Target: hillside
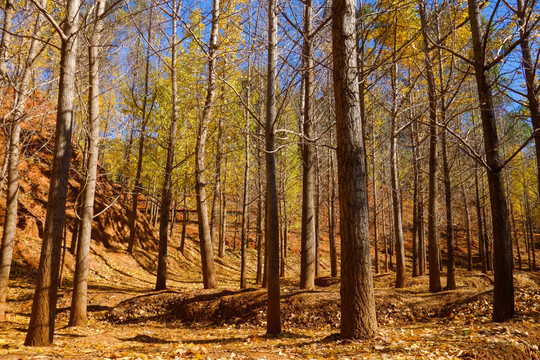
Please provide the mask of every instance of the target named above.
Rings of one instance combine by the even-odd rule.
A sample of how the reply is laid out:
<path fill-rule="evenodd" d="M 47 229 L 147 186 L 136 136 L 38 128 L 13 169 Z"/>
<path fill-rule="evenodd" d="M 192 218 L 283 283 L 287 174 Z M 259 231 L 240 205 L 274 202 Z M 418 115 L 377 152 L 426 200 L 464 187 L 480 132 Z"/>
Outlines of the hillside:
<path fill-rule="evenodd" d="M 168 291 L 153 292 L 157 260 L 157 233 L 143 212 L 139 224 L 139 244 L 132 257 L 126 251 L 128 205 L 116 186 L 101 175 L 98 187 L 96 213 L 108 207 L 94 222 L 90 261 L 89 324 L 83 328 L 66 328 L 69 312 L 74 259 L 67 249 L 70 244 L 76 194 L 81 179 L 75 170 L 71 173 L 69 194 L 67 239 L 61 289 L 59 296 L 55 345 L 48 348 L 30 348 L 22 346 L 28 321 L 34 287 L 34 277 L 39 260 L 40 238 L 47 199 L 50 153 L 46 140 L 34 142 L 21 166 L 20 216 L 9 295 L 8 321 L 0 325 L 0 356 L 4 359 L 36 358 L 57 359 L 71 358 L 82 359 L 211 359 L 366 358 L 389 359 L 437 358 L 442 359 L 538 359 L 540 294 L 540 277 L 538 273 L 518 272 L 515 277 L 517 289 L 517 318 L 508 324 L 491 323 L 492 278 L 477 272 L 458 271 L 458 290 L 429 294 L 427 276 L 412 279 L 409 287 L 399 290 L 393 288 L 394 272 L 375 275 L 377 312 L 380 329 L 377 338 L 363 342 L 339 341 L 335 335 L 339 328 L 339 281 L 328 277 L 328 252 L 321 251 L 321 276 L 314 291 L 298 291 L 298 236 L 292 233 L 285 277 L 282 281 L 282 316 L 284 332 L 280 337 L 264 337 L 266 291 L 254 286 L 256 253 L 254 249 L 248 250 L 248 267 L 249 289 L 239 291 L 240 251 L 228 248 L 224 259 L 216 258 L 219 290 L 202 290 L 197 225 L 193 220 L 188 223 L 186 247 L 183 254 L 179 251 L 181 222 L 177 222 L 169 247 Z M 80 154 L 74 152 L 74 169 L 81 163 Z"/>

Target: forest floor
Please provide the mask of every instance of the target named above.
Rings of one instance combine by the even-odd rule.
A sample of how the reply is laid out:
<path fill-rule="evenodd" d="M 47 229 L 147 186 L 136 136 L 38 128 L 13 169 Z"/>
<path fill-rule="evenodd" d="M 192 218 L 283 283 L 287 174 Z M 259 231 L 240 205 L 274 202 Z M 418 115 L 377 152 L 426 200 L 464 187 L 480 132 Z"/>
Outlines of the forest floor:
<path fill-rule="evenodd" d="M 339 284 L 337 279 L 318 278 L 319 285 L 312 291 L 298 290 L 295 274 L 298 264 L 297 256 L 288 257 L 287 277 L 282 280 L 282 313 L 283 335 L 275 337 L 265 336 L 265 311 L 266 291 L 250 283 L 251 289 L 238 291 L 239 251 L 230 249 L 224 259 L 216 259 L 220 289 L 203 291 L 201 284 L 195 226 L 188 227 L 188 242 L 184 255 L 178 251 L 178 239 L 176 235 L 170 248 L 169 291 L 151 292 L 155 279 L 155 252 L 138 249 L 132 257 L 122 249 L 106 248 L 100 244 L 92 244 L 88 326 L 75 328 L 67 327 L 71 297 L 71 279 L 73 259 L 67 254 L 63 288 L 59 292 L 58 310 L 54 346 L 38 348 L 25 347 L 23 343 L 29 319 L 35 274 L 35 260 L 39 252 L 39 239 L 27 237 L 18 240 L 9 295 L 8 321 L 0 324 L 0 359 L 289 359 L 369 359 L 538 359 L 540 339 L 540 273 L 515 272 L 517 316 L 510 323 L 497 324 L 490 321 L 493 294 L 492 277 L 481 273 L 457 270 L 458 290 L 429 294 L 427 276 L 412 278 L 405 289 L 393 289 L 394 273 L 375 275 L 376 300 L 379 328 L 378 335 L 371 340 L 354 342 L 339 340 Z M 253 265 L 247 275 L 254 279 Z M 255 259 L 255 251 L 250 249 L 250 258 Z M 328 272 L 323 263 L 322 273 Z"/>

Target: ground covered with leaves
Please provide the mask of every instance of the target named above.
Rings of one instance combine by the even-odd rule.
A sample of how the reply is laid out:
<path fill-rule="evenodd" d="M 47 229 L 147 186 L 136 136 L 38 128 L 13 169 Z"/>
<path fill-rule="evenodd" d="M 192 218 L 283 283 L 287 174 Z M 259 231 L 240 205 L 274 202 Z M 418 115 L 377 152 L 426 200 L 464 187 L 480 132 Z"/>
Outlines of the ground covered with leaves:
<path fill-rule="evenodd" d="M 256 287 L 239 291 L 235 283 L 237 253 L 231 251 L 226 260 L 216 262 L 223 287 L 217 290 L 203 290 L 197 279 L 198 273 L 185 264 L 196 263 L 196 247 L 172 260 L 170 291 L 152 292 L 153 273 L 148 266 L 153 260 L 141 251 L 132 257 L 121 251 L 114 251 L 95 245 L 92 249 L 93 273 L 89 299 L 89 323 L 86 327 L 67 328 L 71 293 L 68 286 L 61 290 L 54 346 L 34 349 L 23 345 L 30 310 L 33 288 L 31 271 L 22 266 L 16 266 L 10 294 L 8 321 L 0 325 L 0 359 L 304 359 L 310 358 L 331 359 L 538 359 L 540 339 L 540 277 L 539 273 L 517 272 L 515 276 L 517 317 L 509 323 L 499 324 L 491 322 L 492 298 L 492 277 L 479 273 L 458 272 L 458 289 L 434 294 L 428 292 L 426 276 L 411 279 L 408 288 L 396 290 L 392 287 L 394 279 L 393 273 L 375 275 L 377 311 L 379 326 L 378 336 L 370 340 L 354 342 L 340 340 L 337 336 L 340 318 L 338 281 L 327 278 L 319 279 L 319 285 L 314 291 L 300 291 L 292 277 L 282 280 L 282 305 L 283 335 L 276 337 L 265 336 L 266 291 Z M 27 257 L 36 244 L 27 241 Z M 68 270 L 65 282 L 69 285 L 71 276 Z"/>

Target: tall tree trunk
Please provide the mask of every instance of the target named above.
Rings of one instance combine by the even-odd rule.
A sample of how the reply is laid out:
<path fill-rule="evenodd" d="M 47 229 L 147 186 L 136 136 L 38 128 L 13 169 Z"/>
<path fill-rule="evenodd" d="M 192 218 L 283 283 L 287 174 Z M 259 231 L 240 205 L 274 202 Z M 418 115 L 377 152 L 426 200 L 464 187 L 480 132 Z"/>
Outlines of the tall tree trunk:
<path fill-rule="evenodd" d="M 275 125 L 277 121 L 276 100 L 277 74 L 277 27 L 278 23 L 277 14 L 278 10 L 276 0 L 269 0 L 268 7 L 268 57 L 267 90 L 267 108 L 265 129 L 266 141 L 266 228 L 265 234 L 266 244 L 267 264 L 268 268 L 267 273 L 268 294 L 267 313 L 267 334 L 281 334 L 280 292 L 279 273 L 279 230 L 278 205 L 276 179 L 275 146 Z"/>
<path fill-rule="evenodd" d="M 401 198 L 401 191 L 399 183 L 397 149 L 396 119 L 395 114 L 392 117 L 392 133 L 390 149 L 391 180 L 393 215 L 393 225 L 394 241 L 396 256 L 396 275 L 395 288 L 402 288 L 406 286 L 405 259 L 404 251 L 402 219 Z"/>
<path fill-rule="evenodd" d="M 11 47 L 11 37 L 12 39 L 11 31 L 12 23 L 15 12 L 13 0 L 5 0 L 3 23 L 2 30 L 2 39 L 0 43 L 0 80 L 7 83 L 8 73 L 7 64 L 9 56 L 8 53 Z"/>
<path fill-rule="evenodd" d="M 177 135 L 177 60 L 176 32 L 177 6 L 176 0 L 172 0 L 171 11 L 171 23 L 172 27 L 171 36 L 171 63 L 170 67 L 171 87 L 171 116 L 164 179 L 162 190 L 161 203 L 159 217 L 159 246 L 157 276 L 155 290 L 166 290 L 167 267 L 168 232 L 170 210 L 172 199 L 172 175 L 174 164 L 174 157 Z"/>
<path fill-rule="evenodd" d="M 246 109 L 245 115 L 246 121 L 244 130 L 245 132 L 245 162 L 244 173 L 243 190 L 242 213 L 241 248 L 241 260 L 240 283 L 240 288 L 243 289 L 247 287 L 247 249 L 249 233 L 248 232 L 248 196 L 249 182 L 250 160 L 250 138 L 249 134 L 250 130 L 250 118 L 249 113 Z M 250 71 L 248 68 L 248 73 L 246 93 L 246 103 L 249 103 L 251 95 L 250 80 L 251 82 Z"/>
<path fill-rule="evenodd" d="M 220 191 L 221 195 L 220 203 L 220 228 L 218 240 L 219 241 L 218 256 L 222 259 L 225 255 L 226 244 L 227 232 L 226 234 L 227 228 L 227 199 L 225 191 Z M 225 186 L 227 182 L 227 174 L 226 172 L 223 174 L 222 185 Z M 227 161 L 225 161 L 225 166 L 226 168 Z"/>
<path fill-rule="evenodd" d="M 419 229 L 420 229 L 419 222 L 419 206 L 420 208 L 419 200 L 421 189 L 419 185 L 419 178 L 420 174 L 418 150 L 418 135 L 417 122 L 413 121 L 411 125 L 411 139 L 412 147 L 414 180 L 413 191 L 413 216 L 412 239 L 413 240 L 412 247 L 412 276 L 414 277 L 419 276 L 420 260 L 420 247 L 419 240 L 420 236 Z"/>
<path fill-rule="evenodd" d="M 15 102 L 10 119 L 10 126 L 8 144 L 5 163 L 7 164 L 7 187 L 5 215 L 0 253 L 0 322 L 5 320 L 6 301 L 7 297 L 9 277 L 11 266 L 16 232 L 19 182 L 19 164 L 21 123 L 24 116 L 26 101 L 31 92 L 31 85 L 33 65 L 38 50 L 38 46 L 40 30 L 42 23 L 41 16 L 39 13 L 33 29 L 33 37 L 24 66 L 21 80 L 16 89 Z M 8 33 L 12 15 L 13 4 L 7 0 L 4 15 L 5 20 L 2 47 L 9 44 Z M 0 56 L 6 56 L 3 52 Z M 2 52 L 6 49 L 2 48 Z"/>
<path fill-rule="evenodd" d="M 150 71 L 150 45 L 147 45 L 146 53 L 144 83 L 144 92 L 142 108 L 140 136 L 139 135 L 138 153 L 137 166 L 132 193 L 132 206 L 129 219 L 129 228 L 130 232 L 128 242 L 127 252 L 132 255 L 134 249 L 137 233 L 138 201 L 139 194 L 142 190 L 141 178 L 144 149 L 146 127 L 151 113 L 148 110 L 149 87 Z M 151 41 L 153 18 L 153 6 L 151 6 L 150 11 L 147 37 L 147 41 Z"/>
<path fill-rule="evenodd" d="M 385 258 L 384 262 L 385 266 L 385 273 L 388 273 L 389 269 L 389 259 L 388 246 L 389 248 L 388 239 L 388 235 L 386 231 L 386 222 L 385 215 L 386 211 L 384 209 L 384 197 L 383 200 L 383 205 L 382 218 L 383 230 L 384 250 L 384 254 Z M 390 221 L 390 228 L 391 226 L 391 218 Z"/>
<path fill-rule="evenodd" d="M 529 258 L 529 268 L 531 271 L 535 270 L 536 266 L 535 248 L 534 237 L 533 225 L 532 221 L 531 212 L 532 211 L 529 198 L 529 192 L 527 179 L 525 175 L 525 171 L 524 167 L 522 172 L 523 192 L 523 197 L 525 208 L 525 217 L 526 225 L 525 227 L 528 239 L 530 253 Z"/>
<path fill-rule="evenodd" d="M 215 187 L 214 194 L 212 202 L 212 208 L 210 218 L 210 235 L 213 249 L 214 248 L 216 235 L 216 227 L 219 222 L 218 217 L 222 216 L 220 211 L 218 215 L 218 201 L 221 206 L 220 200 L 222 196 L 221 181 L 221 175 L 222 167 L 221 163 L 222 159 L 223 135 L 223 117 L 219 115 L 218 126 L 218 134 L 217 145 L 216 162 Z"/>
<path fill-rule="evenodd" d="M 536 157 L 537 179 L 538 192 L 540 195 L 540 104 L 538 98 L 538 88 L 536 82 L 536 74 L 538 61 L 538 57 L 536 60 L 536 65 L 532 58 L 529 37 L 526 31 L 527 18 L 532 11 L 534 11 L 531 7 L 531 3 L 527 1 L 527 6 L 525 6 L 523 0 L 517 0 L 517 10 L 516 14 L 518 18 L 519 28 L 521 39 L 522 59 L 525 75 L 527 94 L 528 106 L 530 111 L 530 115 L 534 133 Z"/>
<path fill-rule="evenodd" d="M 257 212 L 256 226 L 257 258 L 256 285 L 263 285 L 263 269 L 264 255 L 263 248 L 264 243 L 263 238 L 263 188 L 262 169 L 262 162 L 260 154 L 262 154 L 258 149 L 258 178 L 257 183 L 258 189 Z"/>
<path fill-rule="evenodd" d="M 0 43 L 0 96 L 6 96 L 9 85 L 9 76 L 7 66 L 9 56 L 8 52 L 11 46 L 11 30 L 14 13 L 14 5 L 13 0 L 6 0 L 3 10 L 4 14 L 2 28 L 2 39 Z M 5 145 L 6 151 L 4 155 L 4 159 L 0 176 L 0 196 L 2 192 L 8 169 L 9 157 L 9 152 L 11 148 L 10 137 L 11 139 L 11 128 L 14 126 L 10 126 L 6 131 L 6 138 L 7 140 Z"/>
<path fill-rule="evenodd" d="M 319 277 L 320 263 L 320 216 L 321 208 L 320 173 L 320 165 L 319 152 L 317 148 L 315 148 L 315 277 Z"/>
<path fill-rule="evenodd" d="M 421 277 L 426 273 L 426 253 L 425 232 L 424 209 L 424 194 L 423 190 L 424 186 L 424 181 L 423 172 L 419 170 L 418 177 L 418 206 L 417 210 L 418 214 L 417 224 L 418 228 L 417 230 L 418 234 L 418 273 Z M 417 153 L 416 157 L 420 160 L 420 155 L 418 146 L 420 144 L 418 136 L 418 131 L 416 131 L 416 141 L 417 147 L 416 149 Z"/>
<path fill-rule="evenodd" d="M 485 59 L 486 53 L 480 8 L 477 0 L 468 0 L 468 7 L 473 45 L 474 65 L 484 137 L 484 144 L 486 156 L 486 161 L 489 167 L 488 172 L 488 178 L 494 242 L 494 292 L 493 321 L 498 322 L 506 321 L 514 317 L 513 257 L 512 252 L 512 243 L 506 199 L 501 171 L 502 162 L 499 155 L 499 149 L 500 145 L 498 135 L 491 86 Z"/>
<path fill-rule="evenodd" d="M 189 212 L 187 208 L 187 180 L 188 176 L 186 171 L 183 193 L 184 191 L 183 200 L 183 204 L 182 229 L 180 247 L 180 251 L 182 254 L 184 253 L 187 225 L 189 218 Z"/>
<path fill-rule="evenodd" d="M 528 221 L 527 223 L 525 215 L 524 213 L 526 208 L 522 200 L 521 205 L 521 210 L 522 208 L 521 217 L 522 231 L 524 235 L 525 244 L 527 256 L 528 271 L 532 271 L 531 247 L 531 242 L 529 236 Z"/>
<path fill-rule="evenodd" d="M 338 275 L 337 262 L 336 235 L 335 231 L 336 227 L 336 211 L 335 207 L 336 193 L 334 161 L 334 156 L 333 151 L 329 149 L 329 158 L 330 162 L 329 177 L 329 184 L 330 188 L 328 192 L 329 194 L 329 240 L 330 254 L 331 276 L 336 278 Z"/>
<path fill-rule="evenodd" d="M 390 174 L 392 197 L 393 219 L 393 227 L 394 241 L 396 256 L 396 273 L 395 288 L 402 288 L 406 286 L 406 275 L 402 217 L 401 191 L 399 179 L 397 139 L 398 137 L 397 129 L 398 113 L 398 102 L 397 98 L 398 94 L 397 84 L 398 72 L 398 64 L 395 51 L 393 54 L 393 63 L 391 69 L 391 91 L 392 95 L 391 106 L 391 119 L 390 152 Z M 395 50 L 397 46 L 397 29 L 395 28 L 393 44 Z M 394 27 L 396 27 L 397 18 L 394 18 Z"/>
<path fill-rule="evenodd" d="M 472 239 L 470 219 L 470 214 L 464 185 L 462 181 L 461 186 L 461 190 L 463 198 L 464 208 L 465 214 L 465 218 L 466 234 L 465 234 L 467 250 L 467 271 L 473 271 L 472 246 Z"/>
<path fill-rule="evenodd" d="M 514 237 L 516 246 L 516 250 L 518 261 L 518 268 L 521 272 L 522 268 L 522 260 L 519 245 L 519 237 L 518 233 L 515 219 L 515 215 L 514 204 L 512 200 L 512 194 L 511 187 L 510 172 L 508 167 L 505 172 L 506 188 L 507 188 L 508 196 L 509 208 L 512 233 Z"/>
<path fill-rule="evenodd" d="M 332 29 L 334 90 L 336 106 L 337 149 L 342 260 L 341 273 L 341 336 L 345 338 L 371 338 L 376 334 L 377 328 L 370 250 L 367 181 L 367 175 L 364 150 L 363 131 L 360 116 L 358 89 L 356 46 L 356 1 L 348 0 L 337 0 L 332 2 Z"/>
<path fill-rule="evenodd" d="M 5 181 L 7 176 L 9 159 L 9 150 L 11 147 L 10 139 L 11 137 L 10 130 L 9 130 L 5 133 L 6 137 L 5 148 L 3 161 L 2 163 L 2 167 L 0 171 L 0 196 L 2 196 Z"/>
<path fill-rule="evenodd" d="M 72 303 L 69 322 L 69 326 L 84 326 L 87 321 L 87 298 L 89 263 L 89 254 L 93 216 L 93 212 L 97 174 L 99 147 L 100 115 L 100 76 L 99 51 L 103 26 L 103 21 L 102 17 L 105 10 L 106 0 L 96 0 L 96 8 L 95 21 L 88 48 L 89 70 L 89 102 L 88 106 L 89 120 L 89 128 L 88 151 L 86 186 L 84 192 L 84 203 L 81 220 L 80 239 L 78 244 L 73 286 Z"/>
<path fill-rule="evenodd" d="M 51 177 L 46 218 L 41 252 L 29 326 L 24 345 L 31 346 L 39 346 L 51 344 L 53 340 L 60 261 L 63 231 L 65 224 L 65 213 L 69 171 L 71 155 L 71 143 L 73 112 L 74 108 L 77 43 L 77 37 L 80 0 L 72 0 L 67 3 L 67 7 L 63 23 L 63 33 L 61 49 L 59 89 L 58 95 L 57 118 Z"/>
<path fill-rule="evenodd" d="M 312 142 L 313 135 L 312 102 L 313 63 L 312 48 L 312 42 L 310 37 L 312 17 L 312 0 L 306 0 L 304 3 L 304 31 L 303 60 L 304 66 L 303 71 L 304 93 L 304 98 L 302 152 L 303 181 L 302 192 L 301 251 L 300 284 L 300 289 L 312 289 L 314 286 L 315 274 L 315 206 L 314 200 L 315 192 L 315 166 L 314 150 Z"/>
<path fill-rule="evenodd" d="M 437 146 L 438 136 L 437 113 L 437 105 L 435 81 L 431 59 L 429 52 L 430 45 L 429 45 L 427 17 L 424 0 L 419 0 L 419 10 L 422 28 L 423 43 L 424 61 L 426 77 L 428 88 L 430 127 L 430 144 L 429 167 L 429 193 L 428 226 L 429 258 L 429 275 L 430 281 L 429 288 L 430 292 L 439 292 L 442 290 L 440 280 L 440 262 L 439 258 L 440 248 L 440 244 L 438 224 L 437 198 L 438 194 L 437 175 Z"/>
<path fill-rule="evenodd" d="M 491 227 L 488 227 L 488 222 L 489 220 L 486 214 L 487 204 L 487 200 L 486 202 L 487 197 L 485 193 L 485 182 L 482 175 L 482 181 L 480 182 L 481 186 L 481 190 L 482 208 L 481 206 L 483 217 L 483 236 L 484 236 L 483 240 L 484 254 L 486 265 L 486 272 L 492 271 L 492 266 L 491 264 L 492 260 L 490 250 L 489 242 L 490 242 L 488 230 Z"/>
<path fill-rule="evenodd" d="M 372 137 L 372 154 L 371 158 L 372 162 L 373 177 L 372 181 L 373 193 L 373 228 L 374 244 L 375 260 L 374 258 L 375 264 L 375 273 L 378 274 L 379 272 L 379 260 L 378 237 L 378 233 L 377 218 L 378 210 L 377 203 L 378 199 L 377 186 L 376 167 L 375 154 L 375 136 L 373 132 Z M 415 258 L 414 253 L 413 255 L 413 261 Z M 413 264 L 413 269 L 415 267 Z"/>
<path fill-rule="evenodd" d="M 522 259 L 519 242 L 519 236 L 517 230 L 517 226 L 515 218 L 515 212 L 514 212 L 512 203 L 511 198 L 509 198 L 510 208 L 511 219 L 516 246 L 516 250 L 518 261 L 518 268 L 521 272 L 522 268 Z"/>
<path fill-rule="evenodd" d="M 455 253 L 454 242 L 452 202 L 452 194 L 449 163 L 448 156 L 447 131 L 445 127 L 441 135 L 442 154 L 443 158 L 443 174 L 445 190 L 446 225 L 447 249 L 447 289 L 452 290 L 456 289 L 455 268 Z M 443 121 L 444 121 L 445 110 L 442 111 Z"/>
<path fill-rule="evenodd" d="M 205 289 L 215 288 L 217 285 L 216 275 L 214 265 L 212 240 L 211 240 L 208 216 L 206 187 L 205 170 L 205 149 L 208 131 L 208 126 L 210 121 L 216 89 L 216 75 L 215 68 L 220 15 L 220 0 L 214 0 L 213 4 L 212 19 L 212 24 L 210 34 L 208 57 L 208 78 L 206 99 L 198 130 L 196 148 L 196 162 L 195 167 L 196 177 L 197 207 L 199 234 L 199 238 L 203 277 L 203 284 Z"/>
<path fill-rule="evenodd" d="M 177 200 L 175 197 L 172 203 L 171 216 L 171 222 L 169 230 L 169 237 L 172 237 L 176 221 L 177 213 Z"/>
<path fill-rule="evenodd" d="M 280 207 L 281 224 L 280 249 L 280 278 L 285 278 L 286 258 L 286 250 L 288 239 L 288 227 L 287 208 L 286 193 L 287 165 L 286 161 L 287 157 L 285 155 L 285 160 L 284 171 L 281 172 L 285 174 L 282 177 L 282 183 L 283 195 L 279 203 Z"/>
<path fill-rule="evenodd" d="M 477 218 L 478 238 L 479 255 L 481 263 L 481 270 L 483 273 L 487 273 L 487 269 L 485 249 L 484 240 L 484 228 L 482 214 L 482 208 L 480 200 L 479 182 L 478 169 L 478 165 L 476 165 L 475 170 L 475 192 L 476 200 L 475 198 Z"/>

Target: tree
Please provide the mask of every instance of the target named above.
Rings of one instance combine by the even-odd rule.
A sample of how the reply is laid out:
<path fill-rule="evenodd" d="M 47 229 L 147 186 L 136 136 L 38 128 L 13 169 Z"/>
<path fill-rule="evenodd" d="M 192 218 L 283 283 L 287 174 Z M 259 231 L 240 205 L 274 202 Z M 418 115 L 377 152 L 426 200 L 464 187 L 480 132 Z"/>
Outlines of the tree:
<path fill-rule="evenodd" d="M 245 142 L 245 161 L 243 185 L 242 207 L 241 252 L 240 288 L 247 288 L 247 259 L 248 233 L 248 216 L 249 206 L 248 197 L 249 181 L 250 159 L 249 151 L 250 147 L 250 138 L 249 134 L 250 128 L 250 116 L 247 110 L 245 112 L 245 126 L 244 130 Z M 248 105 L 251 94 L 251 69 L 248 62 L 246 89 L 246 102 Z"/>
<path fill-rule="evenodd" d="M 537 179 L 538 190 L 540 195 L 540 103 L 538 99 L 538 88 L 536 84 L 536 72 L 538 64 L 538 60 L 534 64 L 531 52 L 529 29 L 529 14 L 534 12 L 534 2 L 526 1 L 526 3 L 522 0 L 517 0 L 517 8 L 513 10 L 518 18 L 519 31 L 521 39 L 520 43 L 522 52 L 522 59 L 525 75 L 527 94 L 528 105 L 534 134 L 536 155 Z"/>
<path fill-rule="evenodd" d="M 440 261 L 439 256 L 440 250 L 438 222 L 438 210 L 437 201 L 438 193 L 437 164 L 438 160 L 437 149 L 438 134 L 437 113 L 437 105 L 435 81 L 431 59 L 429 52 L 429 43 L 427 31 L 427 18 L 424 0 L 420 0 L 419 5 L 420 19 L 421 19 L 424 50 L 424 63 L 426 76 L 428 87 L 430 126 L 430 144 L 429 167 L 429 185 L 428 230 L 429 256 L 429 276 L 430 282 L 429 286 L 430 292 L 439 292 L 442 290 L 440 280 Z"/>
<path fill-rule="evenodd" d="M 483 30 L 480 6 L 477 0 L 468 0 L 468 7 L 473 47 L 474 60 L 473 64 L 476 81 L 484 139 L 484 146 L 488 168 L 487 172 L 491 207 L 494 244 L 494 297 L 493 320 L 497 322 L 507 321 L 514 316 L 513 258 L 512 254 L 512 241 L 504 185 L 502 175 L 502 163 L 499 152 L 500 142 L 497 130 L 497 124 L 495 114 L 491 81 L 489 75 L 489 68 L 486 64 L 486 37 L 490 33 Z"/>
<path fill-rule="evenodd" d="M 72 0 L 67 2 L 62 27 L 55 22 L 53 24 L 62 41 L 61 48 L 60 71 L 55 139 L 49 194 L 42 246 L 29 326 L 25 342 L 26 346 L 38 346 L 51 344 L 53 339 L 61 249 L 64 232 L 67 186 L 71 155 L 72 120 L 74 108 L 76 59 L 80 0 Z M 33 2 L 40 10 L 44 11 L 42 7 Z"/>
<path fill-rule="evenodd" d="M 170 71 L 171 91 L 171 117 L 169 129 L 165 170 L 161 197 L 159 233 L 159 246 L 158 265 L 156 283 L 156 290 L 163 290 L 166 288 L 167 268 L 167 253 L 169 233 L 168 229 L 169 223 L 170 210 L 172 201 L 172 181 L 174 162 L 174 157 L 177 134 L 177 88 L 177 45 L 176 26 L 178 7 L 176 0 L 172 0 L 170 7 L 170 13 L 172 28 L 171 41 L 171 63 L 168 67 Z"/>
<path fill-rule="evenodd" d="M 17 218 L 19 181 L 19 165 L 21 124 L 25 115 L 25 108 L 32 91 L 31 83 L 32 79 L 34 64 L 38 51 L 39 37 L 41 32 L 42 18 L 39 13 L 33 27 L 33 34 L 29 49 L 23 67 L 22 75 L 15 87 L 16 94 L 13 108 L 10 119 L 10 125 L 8 146 L 7 159 L 7 175 L 6 214 L 4 223 L 0 253 L 0 321 L 5 320 L 5 314 L 9 277 L 11 267 L 17 222 Z M 5 18 L 6 22 L 3 27 L 9 26 L 10 18 L 13 14 L 13 4 L 8 0 L 6 3 Z M 3 41 L 4 47 L 8 42 L 6 35 L 9 31 L 5 29 Z M 1 72 L 4 65 L 2 63 L 0 70 Z M 2 73 L 7 77 L 7 72 Z"/>
<path fill-rule="evenodd" d="M 302 54 L 303 64 L 303 77 L 302 75 L 304 104 L 302 124 L 302 138 L 301 142 L 302 152 L 303 183 L 302 192 L 302 215 L 301 252 L 300 289 L 310 289 L 314 287 L 316 261 L 315 230 L 315 161 L 313 139 L 312 98 L 313 88 L 312 84 L 313 80 L 313 56 L 311 31 L 312 13 L 312 0 L 306 0 L 304 3 L 304 28 L 303 33 L 304 41 Z"/>
<path fill-rule="evenodd" d="M 341 337 L 346 338 L 369 338 L 374 336 L 377 329 L 372 272 L 371 268 L 367 184 L 366 180 L 367 172 L 365 161 L 362 126 L 359 112 L 358 81 L 356 71 L 357 66 L 355 25 L 356 21 L 356 2 L 351 0 L 338 0 L 332 2 L 332 31 L 334 94 L 336 105 L 337 151 L 342 263 L 341 268 Z"/>
<path fill-rule="evenodd" d="M 200 245 L 204 288 L 215 288 L 217 285 L 213 256 L 213 248 L 210 233 L 210 227 L 208 217 L 205 173 L 205 150 L 209 124 L 216 91 L 216 75 L 215 68 L 216 62 L 217 40 L 219 29 L 220 7 L 220 0 L 214 0 L 212 14 L 212 23 L 210 33 L 208 52 L 208 69 L 207 90 L 206 97 L 197 135 L 196 154 L 195 175 L 197 199 L 197 207 L 199 234 L 199 241 Z"/>
<path fill-rule="evenodd" d="M 14 0 L 6 0 L 4 8 L 4 14 L 2 30 L 2 39 L 0 43 L 0 78 L 2 82 L 6 82 L 8 75 L 7 62 L 8 64 L 8 51 L 10 50 L 12 37 L 11 30 L 12 22 L 15 10 L 14 9 Z"/>
<path fill-rule="evenodd" d="M 89 70 L 89 98 L 88 111 L 89 117 L 87 174 L 84 195 L 84 202 L 81 222 L 80 239 L 77 248 L 77 254 L 69 325 L 74 326 L 84 326 L 87 321 L 87 298 L 89 263 L 89 257 L 95 193 L 99 150 L 100 112 L 100 76 L 99 49 L 101 45 L 101 33 L 103 29 L 103 15 L 105 11 L 106 0 L 96 0 L 95 18 L 88 48 Z"/>
<path fill-rule="evenodd" d="M 152 39 L 153 15 L 153 0 L 151 0 L 146 42 L 146 49 L 143 93 L 142 104 L 138 104 L 134 94 L 135 88 L 133 84 L 131 95 L 137 108 L 141 112 L 140 117 L 141 122 L 139 131 L 140 133 L 139 138 L 137 164 L 136 173 L 133 186 L 132 195 L 132 207 L 128 221 L 128 225 L 130 230 L 127 249 L 128 253 L 132 254 L 134 249 L 137 232 L 138 202 L 138 198 L 142 188 L 141 178 L 144 152 L 145 146 L 146 128 L 150 119 L 153 107 L 149 102 L 154 102 L 155 95 L 151 101 L 150 86 L 150 63 L 151 47 L 150 43 Z"/>
<path fill-rule="evenodd" d="M 277 45 L 277 27 L 278 23 L 277 14 L 278 10 L 276 0 L 269 0 L 268 5 L 268 59 L 267 82 L 267 99 L 265 128 L 266 150 L 266 204 L 265 239 L 266 249 L 268 297 L 267 312 L 267 334 L 276 335 L 281 333 L 280 291 L 279 274 L 279 231 L 278 202 L 276 178 L 275 143 L 275 127 L 277 114 L 276 109 Z"/>

